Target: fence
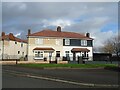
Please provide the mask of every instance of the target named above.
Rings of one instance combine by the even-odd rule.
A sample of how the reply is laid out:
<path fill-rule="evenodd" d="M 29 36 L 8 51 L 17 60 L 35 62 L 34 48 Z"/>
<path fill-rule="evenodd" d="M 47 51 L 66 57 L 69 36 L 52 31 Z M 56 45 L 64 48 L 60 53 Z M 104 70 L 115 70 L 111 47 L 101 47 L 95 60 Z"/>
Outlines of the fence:
<path fill-rule="evenodd" d="M 120 61 L 120 56 L 112 56 L 112 54 L 108 53 L 93 53 L 93 61 Z"/>

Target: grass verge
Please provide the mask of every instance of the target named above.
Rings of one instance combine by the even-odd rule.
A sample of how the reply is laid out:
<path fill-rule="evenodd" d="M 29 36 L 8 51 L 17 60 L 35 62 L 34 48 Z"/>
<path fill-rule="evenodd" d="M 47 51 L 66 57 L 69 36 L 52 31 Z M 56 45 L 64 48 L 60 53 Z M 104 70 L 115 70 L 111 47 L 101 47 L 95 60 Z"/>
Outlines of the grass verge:
<path fill-rule="evenodd" d="M 65 68 L 63 67 L 68 68 L 105 68 L 106 67 L 115 68 L 119 66 L 115 64 L 18 64 L 17 66 L 27 67 L 36 68 L 53 68 L 60 67 Z"/>

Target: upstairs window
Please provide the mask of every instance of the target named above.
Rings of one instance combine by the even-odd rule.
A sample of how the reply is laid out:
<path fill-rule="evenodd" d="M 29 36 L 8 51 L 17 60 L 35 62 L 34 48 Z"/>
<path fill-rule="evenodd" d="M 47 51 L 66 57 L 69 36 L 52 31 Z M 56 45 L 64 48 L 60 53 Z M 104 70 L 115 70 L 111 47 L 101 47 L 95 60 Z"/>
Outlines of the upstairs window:
<path fill-rule="evenodd" d="M 56 45 L 60 45 L 61 44 L 61 40 L 60 39 L 56 39 Z"/>
<path fill-rule="evenodd" d="M 81 40 L 81 46 L 87 46 L 87 40 Z"/>
<path fill-rule="evenodd" d="M 65 39 L 65 45 L 70 45 L 70 39 Z"/>
<path fill-rule="evenodd" d="M 39 38 L 36 38 L 35 40 L 35 44 L 39 44 L 37 45 L 43 44 L 43 39 Z"/>
<path fill-rule="evenodd" d="M 23 47 L 23 43 L 21 43 L 21 47 Z"/>
<path fill-rule="evenodd" d="M 17 44 L 16 40 L 15 43 L 16 44 Z"/>

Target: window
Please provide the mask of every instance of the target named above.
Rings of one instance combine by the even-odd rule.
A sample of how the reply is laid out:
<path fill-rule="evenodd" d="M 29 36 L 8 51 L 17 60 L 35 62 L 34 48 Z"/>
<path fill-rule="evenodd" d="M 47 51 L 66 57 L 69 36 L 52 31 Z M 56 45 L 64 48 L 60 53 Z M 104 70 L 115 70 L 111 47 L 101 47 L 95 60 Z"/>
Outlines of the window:
<path fill-rule="evenodd" d="M 56 45 L 60 45 L 60 39 L 56 39 Z"/>
<path fill-rule="evenodd" d="M 83 52 L 82 57 L 89 57 L 89 56 L 88 52 Z"/>
<path fill-rule="evenodd" d="M 35 51 L 35 58 L 42 59 L 43 59 L 43 51 Z"/>
<path fill-rule="evenodd" d="M 21 47 L 23 47 L 23 43 L 21 43 Z"/>
<path fill-rule="evenodd" d="M 65 45 L 70 45 L 70 39 L 65 39 Z"/>
<path fill-rule="evenodd" d="M 15 43 L 16 44 L 17 44 L 16 40 Z"/>
<path fill-rule="evenodd" d="M 18 51 L 18 54 L 20 54 L 20 51 Z"/>
<path fill-rule="evenodd" d="M 43 44 L 43 39 L 39 38 L 36 38 L 35 41 L 36 44 Z"/>
<path fill-rule="evenodd" d="M 66 57 L 69 57 L 69 53 L 71 53 L 69 51 L 65 51 L 66 55 Z"/>
<path fill-rule="evenodd" d="M 81 46 L 87 46 L 87 40 L 81 40 Z"/>
<path fill-rule="evenodd" d="M 24 52 L 22 52 L 22 56 L 24 56 Z"/>

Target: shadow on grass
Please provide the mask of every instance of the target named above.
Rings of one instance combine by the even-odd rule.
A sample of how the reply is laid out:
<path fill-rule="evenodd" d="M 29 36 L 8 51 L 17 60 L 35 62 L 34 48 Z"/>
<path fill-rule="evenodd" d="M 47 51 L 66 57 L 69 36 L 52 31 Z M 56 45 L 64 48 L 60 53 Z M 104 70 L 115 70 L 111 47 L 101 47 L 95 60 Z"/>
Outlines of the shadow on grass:
<path fill-rule="evenodd" d="M 120 67 L 116 66 L 117 67 L 107 66 L 105 67 L 104 68 L 104 69 L 113 71 L 120 72 Z"/>

